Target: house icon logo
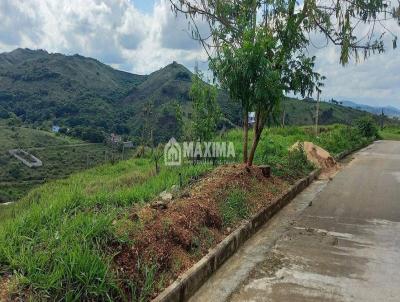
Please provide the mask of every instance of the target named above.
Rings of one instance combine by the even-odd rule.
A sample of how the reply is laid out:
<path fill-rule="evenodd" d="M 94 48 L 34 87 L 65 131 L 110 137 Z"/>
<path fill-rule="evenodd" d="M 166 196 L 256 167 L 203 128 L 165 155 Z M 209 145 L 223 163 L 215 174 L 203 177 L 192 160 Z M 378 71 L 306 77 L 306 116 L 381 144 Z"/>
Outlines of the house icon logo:
<path fill-rule="evenodd" d="M 171 138 L 164 148 L 164 161 L 166 166 L 178 166 L 182 164 L 182 152 L 181 147 L 178 143 L 175 138 Z"/>

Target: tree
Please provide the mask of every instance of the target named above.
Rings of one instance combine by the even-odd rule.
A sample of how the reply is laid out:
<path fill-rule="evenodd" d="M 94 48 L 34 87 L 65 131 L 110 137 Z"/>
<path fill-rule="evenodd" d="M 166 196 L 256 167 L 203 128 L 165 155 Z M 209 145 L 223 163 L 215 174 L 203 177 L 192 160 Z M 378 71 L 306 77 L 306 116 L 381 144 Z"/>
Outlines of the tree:
<path fill-rule="evenodd" d="M 155 173 L 158 174 L 159 174 L 160 170 L 160 161 L 164 154 L 164 147 L 162 144 L 158 144 L 157 147 L 153 147 L 151 151 L 151 157 L 154 162 L 155 166 Z"/>
<path fill-rule="evenodd" d="M 183 122 L 182 109 L 180 104 L 176 101 L 172 101 L 162 105 L 160 110 L 156 111 L 155 115 L 157 119 L 155 126 L 156 132 L 153 133 L 154 146 L 159 143 L 164 143 L 170 140 L 172 136 L 178 140 L 182 136 Z"/>
<path fill-rule="evenodd" d="M 353 54 L 358 61 L 360 50 L 366 58 L 371 52 L 380 52 L 384 50 L 383 35 L 375 35 L 379 28 L 383 33 L 386 27 L 381 23 L 390 18 L 400 20 L 400 9 L 383 0 L 369 1 L 338 0 L 331 2 L 312 0 L 306 0 L 299 5 L 295 0 L 282 1 L 270 0 L 170 0 L 172 7 L 176 14 L 183 13 L 190 21 L 190 28 L 193 37 L 201 43 L 209 58 L 210 66 L 221 85 L 229 91 L 231 98 L 241 103 L 243 109 L 244 131 L 243 154 L 246 165 L 252 165 L 255 153 L 263 128 L 271 116 L 275 114 L 284 94 L 290 92 L 310 95 L 319 87 L 324 78 L 314 71 L 315 57 L 309 56 L 307 47 L 310 43 L 310 33 L 319 33 L 332 43 L 340 47 L 340 64 L 347 64 Z M 248 157 L 247 152 L 248 129 L 247 118 L 249 110 L 254 110 L 256 114 L 253 143 Z M 360 24 L 371 26 L 367 36 L 358 39 Z M 198 22 L 206 22 L 210 31 L 205 35 L 199 29 Z M 395 48 L 397 39 L 393 34 L 393 45 Z"/>
<path fill-rule="evenodd" d="M 214 136 L 221 113 L 217 100 L 217 89 L 215 86 L 209 85 L 203 81 L 203 76 L 201 72 L 197 71 L 192 80 L 192 84 L 189 95 L 193 102 L 192 129 L 194 138 L 203 141 L 209 140 Z"/>

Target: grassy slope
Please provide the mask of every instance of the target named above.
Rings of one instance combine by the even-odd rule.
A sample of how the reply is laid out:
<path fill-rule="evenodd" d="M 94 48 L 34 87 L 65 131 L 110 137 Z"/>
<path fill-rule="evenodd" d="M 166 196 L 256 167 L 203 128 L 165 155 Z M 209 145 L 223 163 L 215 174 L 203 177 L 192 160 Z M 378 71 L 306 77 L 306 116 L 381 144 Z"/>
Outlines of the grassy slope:
<path fill-rule="evenodd" d="M 161 174 L 154 175 L 152 162 L 145 159 L 135 159 L 112 165 L 106 165 L 73 175 L 66 179 L 53 182 L 34 190 L 19 203 L 7 209 L 0 221 L 10 217 L 16 217 L 0 224 L 0 271 L 13 273 L 18 285 L 17 290 L 28 289 L 39 298 L 49 295 L 53 298 L 98 299 L 106 299 L 111 296 L 117 297 L 121 295 L 115 273 L 112 268 L 111 254 L 115 252 L 107 243 L 112 242 L 130 242 L 130 232 L 140 232 L 142 226 L 134 223 L 129 216 L 132 206 L 139 207 L 167 188 L 179 183 L 179 172 L 186 183 L 212 168 L 206 165 L 186 166 L 175 168 L 162 167 Z M 314 140 L 335 154 L 366 143 L 368 139 L 360 137 L 352 128 L 335 125 L 315 139 L 310 135 L 308 129 L 300 128 L 272 129 L 264 133 L 256 161 L 271 164 L 275 174 L 294 180 L 304 175 L 307 171 L 295 158 L 289 155 L 287 147 L 298 140 Z M 239 131 L 231 131 L 224 139 L 231 140 L 236 144 L 237 156 L 240 156 L 241 135 Z M 150 277 L 146 275 L 144 282 Z"/>
<path fill-rule="evenodd" d="M 282 111 L 286 112 L 285 124 L 290 125 L 311 125 L 315 123 L 316 103 L 310 101 L 290 99 L 286 99 L 282 105 Z M 346 107 L 325 102 L 321 102 L 320 105 L 319 121 L 321 125 L 325 125 L 337 123 L 350 124 L 365 115 L 372 115 L 366 112 Z"/>
<path fill-rule="evenodd" d="M 388 140 L 400 140 L 400 127 L 397 127 L 394 126 L 390 127 L 386 127 L 382 130 L 380 131 L 380 135 L 383 139 Z"/>
<path fill-rule="evenodd" d="M 110 148 L 102 144 L 85 144 L 82 141 L 61 136 L 56 136 L 55 134 L 39 130 L 29 128 L 0 126 L 0 201 L 6 202 L 15 200 L 26 194 L 30 189 L 47 180 L 62 178 L 67 176 L 73 173 L 104 162 L 106 152 L 110 160 Z M 8 154 L 8 149 L 21 148 L 28 151 L 42 160 L 44 166 L 37 168 L 30 168 L 24 165 L 14 157 Z M 133 150 L 126 152 L 125 156 L 131 155 Z"/>

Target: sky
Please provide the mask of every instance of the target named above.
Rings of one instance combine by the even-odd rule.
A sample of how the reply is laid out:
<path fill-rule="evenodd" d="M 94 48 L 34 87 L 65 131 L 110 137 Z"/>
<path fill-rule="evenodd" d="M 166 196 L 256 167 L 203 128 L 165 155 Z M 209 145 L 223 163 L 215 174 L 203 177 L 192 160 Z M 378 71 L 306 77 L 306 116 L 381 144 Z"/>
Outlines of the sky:
<path fill-rule="evenodd" d="M 7 52 L 19 47 L 35 49 L 44 49 L 50 52 L 57 52 L 69 55 L 78 53 L 82 55 L 95 58 L 118 69 L 139 74 L 147 74 L 157 70 L 174 61 L 178 62 L 193 70 L 196 62 L 205 69 L 207 65 L 207 58 L 200 45 L 191 39 L 188 29 L 187 20 L 182 17 L 176 17 L 171 11 L 169 2 L 165 0 L 0 0 L 0 52 Z M 337 48 L 331 45 L 326 46 L 320 39 L 316 39 L 315 46 L 310 48 L 310 53 L 317 56 L 316 70 L 327 77 L 322 95 L 323 99 L 351 100 L 360 103 L 376 106 L 391 105 L 400 108 L 400 49 L 391 50 L 390 46 L 384 54 L 371 56 L 364 62 L 352 62 L 344 68 L 339 63 L 339 53 Z M 400 36 L 400 27 L 394 24 L 390 25 L 393 32 Z"/>

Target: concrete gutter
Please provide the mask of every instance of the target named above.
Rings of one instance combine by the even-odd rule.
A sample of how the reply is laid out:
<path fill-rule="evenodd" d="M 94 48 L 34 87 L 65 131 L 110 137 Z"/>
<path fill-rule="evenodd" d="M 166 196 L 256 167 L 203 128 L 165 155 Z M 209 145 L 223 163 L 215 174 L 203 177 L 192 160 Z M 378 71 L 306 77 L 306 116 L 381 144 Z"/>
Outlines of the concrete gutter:
<path fill-rule="evenodd" d="M 8 151 L 10 155 L 14 156 L 16 158 L 22 162 L 22 163 L 31 168 L 37 167 L 41 167 L 43 165 L 42 161 L 31 154 L 21 149 L 12 149 Z M 25 154 L 23 155 L 32 160 L 30 161 L 29 161 L 18 154 L 20 153 Z"/>
<path fill-rule="evenodd" d="M 270 218 L 291 201 L 294 197 L 305 189 L 313 180 L 317 178 L 320 173 L 320 168 L 312 172 L 306 177 L 298 181 L 290 188 L 265 208 L 261 210 L 252 217 L 241 224 L 234 232 L 229 235 L 198 262 L 187 271 L 177 278 L 177 280 L 168 287 L 153 300 L 153 302 L 180 302 L 187 301 L 203 284 L 217 269 L 243 245 L 245 241 L 258 231 L 261 226 L 267 222 Z"/>
<path fill-rule="evenodd" d="M 370 141 L 357 147 L 351 150 L 346 150 L 340 153 L 334 157 L 336 161 L 339 161 L 343 159 L 349 155 L 368 146 L 375 141 Z"/>

